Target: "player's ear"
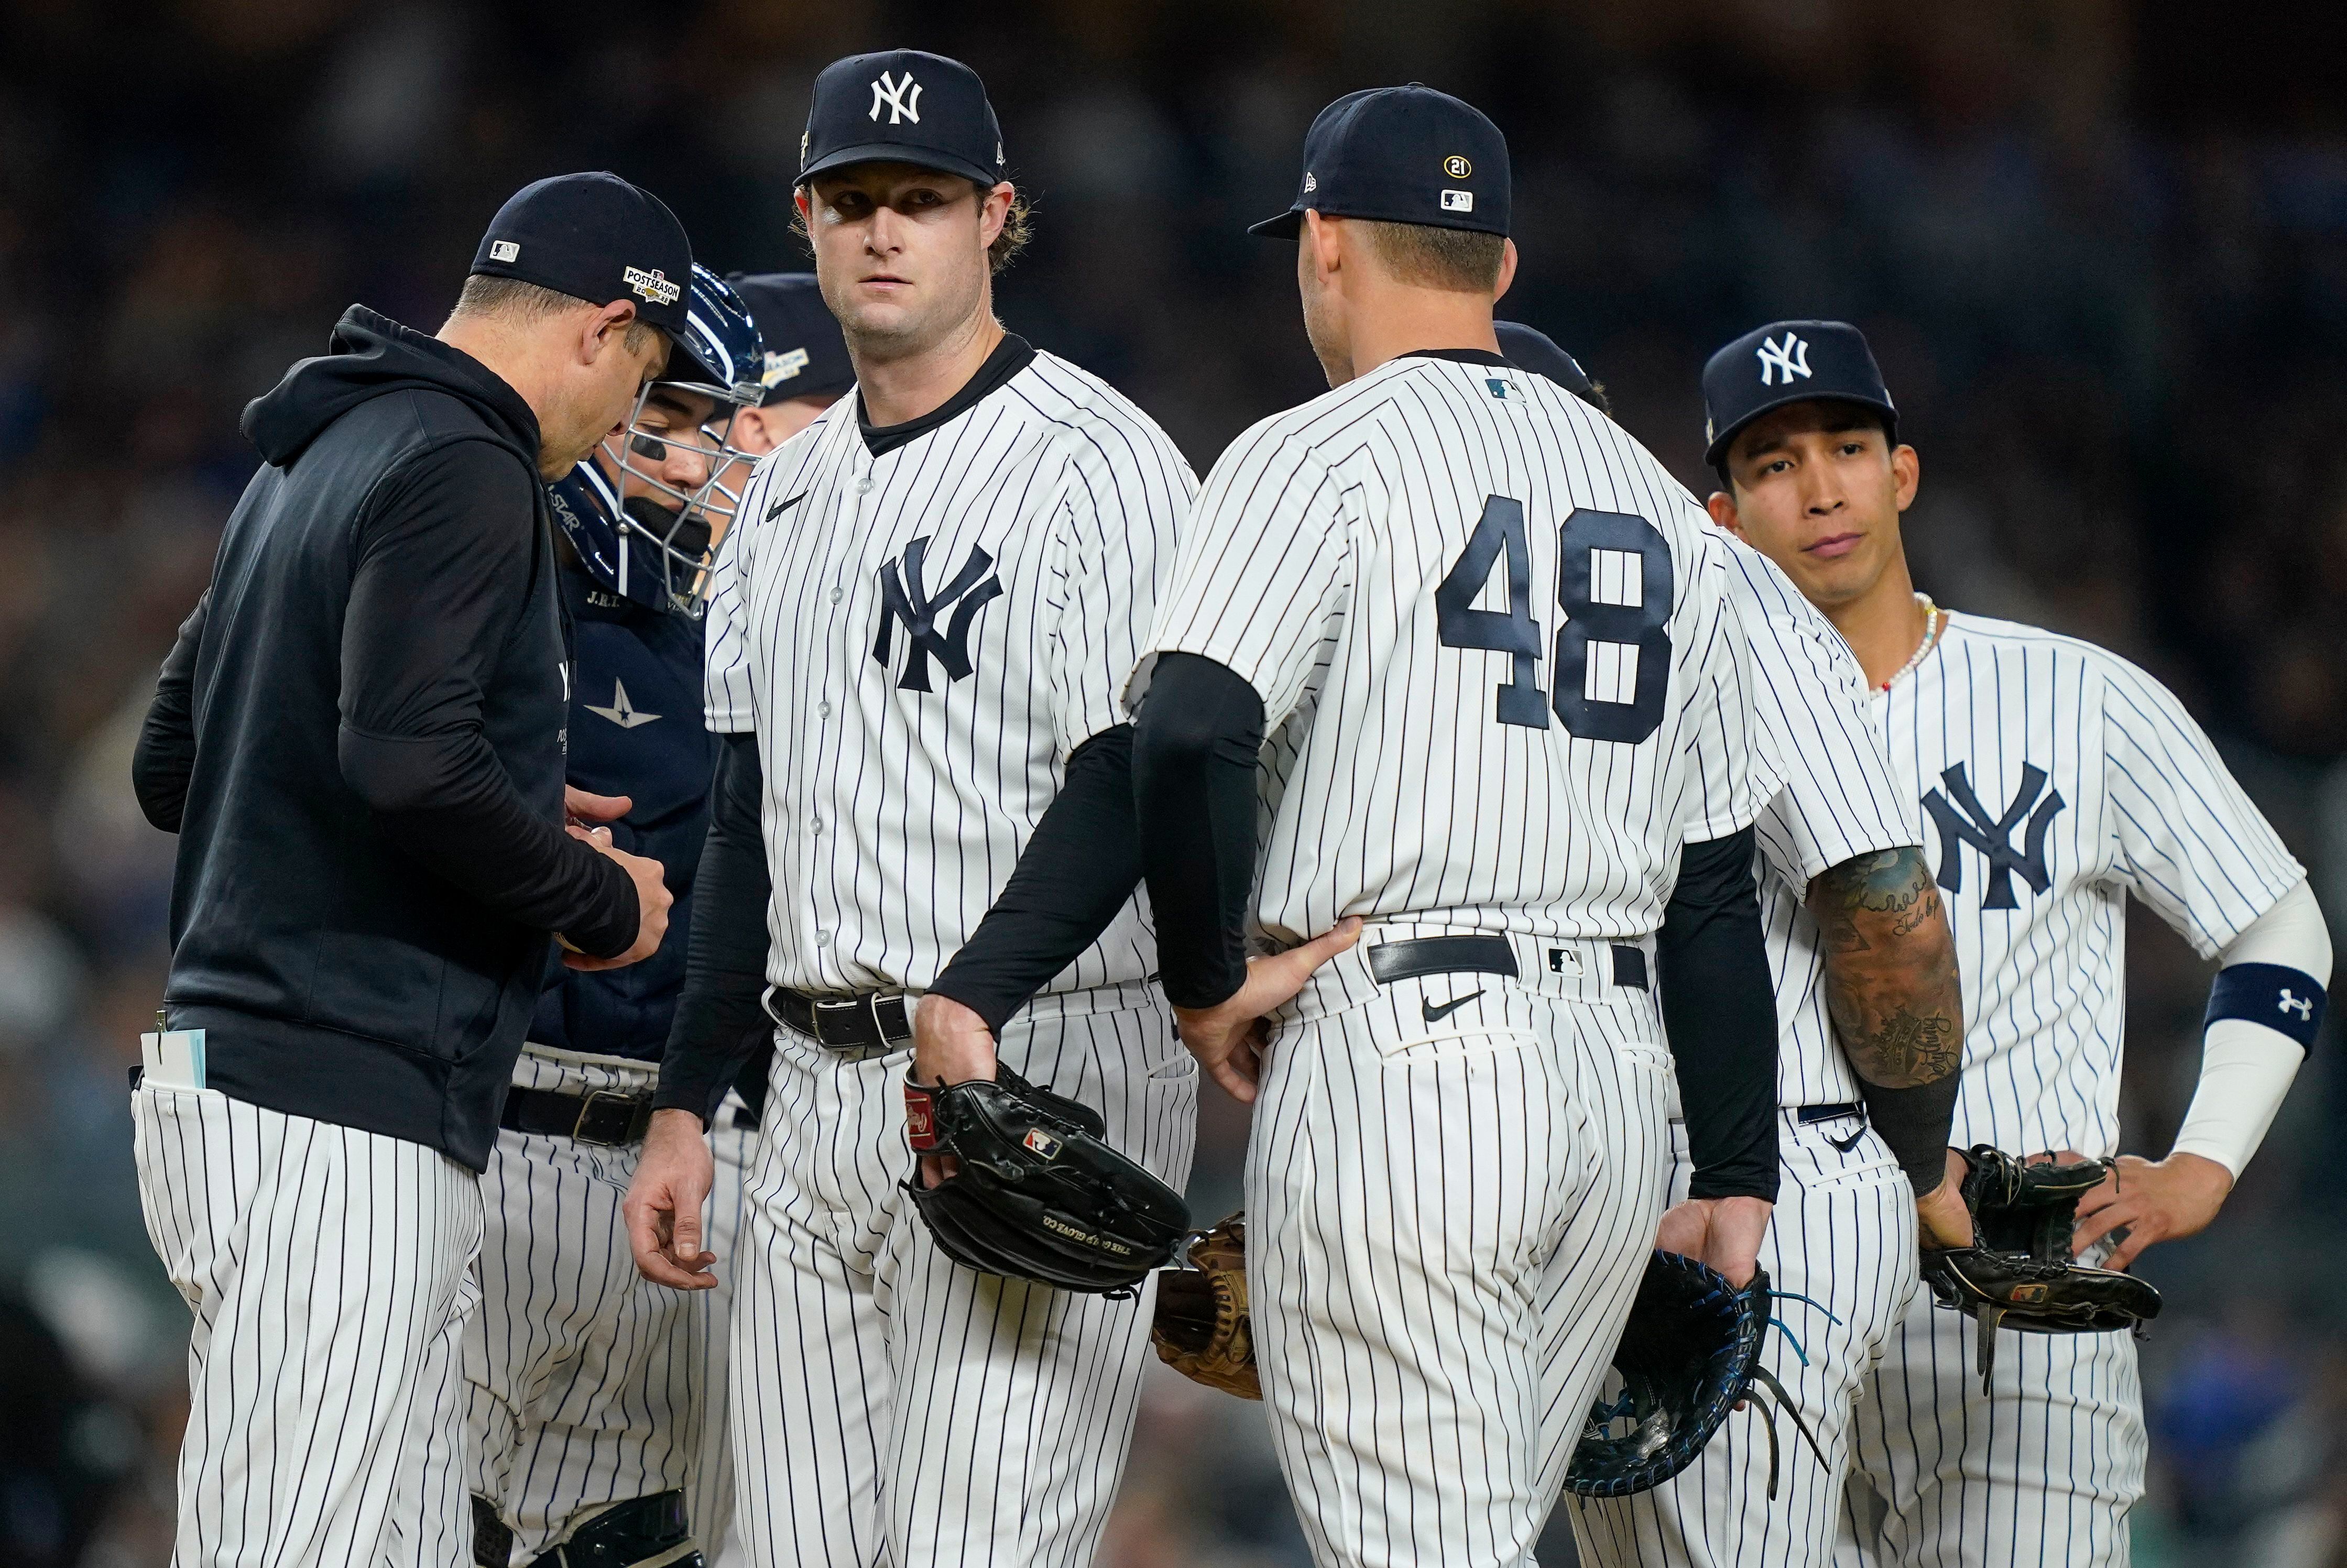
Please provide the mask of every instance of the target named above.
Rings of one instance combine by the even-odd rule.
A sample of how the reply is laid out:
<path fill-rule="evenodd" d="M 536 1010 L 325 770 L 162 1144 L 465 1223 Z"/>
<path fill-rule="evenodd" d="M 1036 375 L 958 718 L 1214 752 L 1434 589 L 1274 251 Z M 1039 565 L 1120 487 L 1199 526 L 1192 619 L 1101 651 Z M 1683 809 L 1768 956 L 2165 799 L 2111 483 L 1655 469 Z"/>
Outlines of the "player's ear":
<path fill-rule="evenodd" d="M 1512 238 L 1504 241 L 1493 299 L 1495 303 L 1507 294 L 1516 275 L 1518 267 L 1518 251 Z"/>
<path fill-rule="evenodd" d="M 1896 507 L 1902 513 L 1911 506 L 1920 486 L 1920 456 L 1912 446 L 1901 444 L 1891 452 L 1891 462 L 1895 482 Z"/>
<path fill-rule="evenodd" d="M 1297 241 L 1304 256 L 1308 257 L 1311 270 L 1323 279 L 1341 270 L 1343 247 L 1340 238 L 1341 223 L 1325 220 L 1317 210 L 1307 209 L 1303 214 L 1303 223 L 1297 233 Z"/>
<path fill-rule="evenodd" d="M 630 302 L 615 301 L 584 316 L 578 347 L 580 364 L 594 364 L 606 351 L 619 349 L 624 343 L 628 328 L 636 319 L 636 309 Z"/>
<path fill-rule="evenodd" d="M 1738 511 L 1731 494 L 1726 491 L 1714 491 L 1706 501 L 1706 508 L 1716 525 L 1739 538 L 1744 538 Z"/>
<path fill-rule="evenodd" d="M 1001 232 L 1015 198 L 1015 186 L 1005 181 L 979 190 L 981 248 L 989 248 Z"/>

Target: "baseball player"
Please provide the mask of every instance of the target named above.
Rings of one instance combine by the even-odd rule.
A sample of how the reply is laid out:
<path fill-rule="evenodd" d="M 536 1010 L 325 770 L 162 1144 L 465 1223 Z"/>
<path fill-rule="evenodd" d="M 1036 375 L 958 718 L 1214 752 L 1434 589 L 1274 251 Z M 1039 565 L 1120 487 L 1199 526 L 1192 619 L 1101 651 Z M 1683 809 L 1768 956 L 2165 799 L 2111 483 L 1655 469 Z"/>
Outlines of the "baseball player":
<path fill-rule="evenodd" d="M 633 1166 L 684 966 L 682 927 L 645 962 L 610 974 L 557 969 L 540 999 L 501 1114 L 501 1132 L 482 1183 L 487 1222 L 479 1270 L 484 1299 L 464 1344 L 475 1561 L 487 1568 L 577 1559 L 611 1565 L 701 1562 L 696 1541 L 721 1539 L 725 1520 L 692 1510 L 687 1491 L 712 1399 L 706 1342 L 723 1324 L 707 1305 L 642 1282 L 625 1245 L 620 1208 Z M 702 675 L 701 604 L 710 544 L 733 519 L 731 421 L 760 397 L 761 340 L 746 307 L 725 282 L 696 264 L 688 292 L 688 322 L 663 379 L 647 384 L 629 419 L 550 493 L 565 547 L 560 583 L 572 622 L 573 672 L 568 770 L 572 786 L 629 803 L 612 836 L 664 865 L 673 909 L 689 913 L 716 744 L 694 718 Z"/>
<path fill-rule="evenodd" d="M 763 347 L 757 372 L 759 401 L 733 414 L 726 445 L 744 465 L 771 452 L 831 406 L 853 384 L 854 374 L 843 337 L 810 273 L 733 274 L 725 281 L 751 310 Z M 697 1535 L 720 1568 L 739 1556 L 727 1539 L 733 1511 L 732 1452 L 724 1399 L 733 1278 L 725 1270 L 699 1299 L 712 1322 L 702 1338 L 699 1406 L 702 1412 L 698 1457 L 688 1468 L 688 1512 Z M 771 1028 L 763 1021 L 754 1032 L 758 1043 L 709 1124 L 713 1163 L 712 1186 L 706 1206 L 708 1247 L 720 1256 L 733 1257 L 744 1211 L 746 1177 L 752 1163 L 767 1080 Z M 746 468 L 718 482 L 737 495 L 747 479 Z"/>
<path fill-rule="evenodd" d="M 545 491 L 624 417 L 685 330 L 686 236 L 663 204 L 613 176 L 543 179 L 512 197 L 489 225 L 456 310 L 435 338 L 354 306 L 323 357 L 304 360 L 245 415 L 264 460 L 227 524 L 211 584 L 167 661 L 135 759 L 134 784 L 149 820 L 179 835 L 165 1026 L 149 1038 L 134 1105 L 135 1149 L 149 1237 L 195 1315 L 174 1563 L 211 1568 L 411 1562 L 448 1568 L 468 1556 L 458 1344 L 477 1293 L 472 1276 L 499 1105 L 560 934 L 571 968 L 618 968 L 658 950 L 670 899 L 660 867 L 575 819 L 612 817 L 627 804 L 565 789 L 564 743 L 569 654 Z"/>
<path fill-rule="evenodd" d="M 2332 945 L 2302 871 L 2172 695 L 2132 664 L 2076 639 L 1942 609 L 1912 589 L 1899 528 L 1921 475 L 1915 450 L 1897 443 L 1898 415 L 1861 334 L 1841 323 L 1791 321 L 1758 329 L 1718 351 L 1704 372 L 1710 460 L 1723 477 L 1712 516 L 1769 555 L 1846 637 L 1872 690 L 1871 707 L 1947 907 L 1964 982 L 1964 1062 L 1952 1141 L 2077 1158 L 2115 1153 L 2122 1044 L 2124 899 L 2131 891 L 2221 966 L 2210 995 L 2202 1078 L 2172 1153 L 2157 1162 L 2123 1155 L 2116 1177 L 2082 1204 L 2076 1248 L 2123 1268 L 2148 1245 L 2203 1228 L 2257 1147 L 2321 1021 Z M 2126 1335 L 2003 1335 L 1985 1392 L 1972 1352 L 1973 1324 L 1918 1292 L 1860 1396 L 1840 1563 L 2125 1563 L 2128 1511 L 2142 1490 L 2145 1437 L 2134 1343 Z M 1777 896 L 1768 915 L 1787 943 L 1799 941 L 1795 906 Z"/>
<path fill-rule="evenodd" d="M 816 78 L 799 177 L 799 209 L 856 369 L 856 390 L 761 463 L 720 566 L 710 619 L 709 723 L 724 747 L 692 931 L 690 970 L 630 1212 L 639 1266 L 663 1284 L 705 1288 L 711 1262 L 736 1271 L 731 1387 L 738 1534 L 754 1563 L 1083 1563 L 1096 1549 L 1130 1439 L 1150 1301 L 1065 1293 L 954 1265 L 923 1227 L 910 1195 L 903 1082 L 992 1077 L 998 1061 L 1099 1111 L 1112 1143 L 1178 1187 L 1191 1156 L 1196 1072 L 1149 986 L 1154 948 L 1140 906 L 1129 747 L 1117 692 L 1138 652 L 1194 480 L 1164 435 L 1099 379 L 1003 332 L 992 316 L 990 272 L 1024 230 L 993 108 L 968 67 L 928 53 L 896 51 L 837 60 Z M 710 1174 L 701 1127 L 722 1094 L 762 997 L 777 1027 L 745 1234 L 728 1260 L 703 1250 L 698 1221 Z"/>
<path fill-rule="evenodd" d="M 1917 1286 L 1917 1235 L 1911 1201 L 1934 1245 L 1966 1245 L 1971 1226 L 1944 1150 L 1958 1085 L 1962 1010 L 1951 937 L 1907 807 L 1867 715 L 1864 680 L 1843 641 L 1766 558 L 1738 548 L 1728 586 L 1753 646 L 1764 718 L 1755 737 L 1768 776 L 1783 781 L 1758 820 L 1760 890 L 1779 1020 L 1780 1194 L 1760 1256 L 1789 1326 L 1763 1353 L 1824 1458 L 1792 1441 L 1775 1456 L 1748 1432 L 1711 1442 L 1690 1470 L 1655 1489 L 1616 1499 L 1571 1500 L 1583 1561 L 1598 1564 L 1822 1564 L 1830 1559 L 1840 1518 L 1850 1410 L 1862 1379 Z M 1501 323 L 1501 343 L 1512 360 L 1595 401 L 1581 366 L 1535 328 Z M 1675 1127 L 1674 1188 L 1688 1177 L 1683 1136 Z"/>
<path fill-rule="evenodd" d="M 1188 1048 L 1255 1112 L 1245 1172 L 1254 1345 L 1283 1469 L 1321 1563 L 1522 1564 L 1548 1516 L 1665 1214 L 1674 1046 L 1696 1163 L 1686 1244 L 1739 1282 L 1749 1280 L 1777 1179 L 1773 1017 L 1753 882 L 1747 651 L 1725 594 L 1730 548 L 1652 456 L 1586 405 L 1497 354 L 1491 305 L 1512 276 L 1508 148 L 1495 126 L 1460 99 L 1415 85 L 1342 97 L 1313 123 L 1295 206 L 1255 231 L 1295 240 L 1306 329 L 1334 390 L 1248 430 L 1214 466 L 1135 679 L 1137 797 L 1163 980 Z M 1249 961 L 1249 927 L 1279 954 Z"/>

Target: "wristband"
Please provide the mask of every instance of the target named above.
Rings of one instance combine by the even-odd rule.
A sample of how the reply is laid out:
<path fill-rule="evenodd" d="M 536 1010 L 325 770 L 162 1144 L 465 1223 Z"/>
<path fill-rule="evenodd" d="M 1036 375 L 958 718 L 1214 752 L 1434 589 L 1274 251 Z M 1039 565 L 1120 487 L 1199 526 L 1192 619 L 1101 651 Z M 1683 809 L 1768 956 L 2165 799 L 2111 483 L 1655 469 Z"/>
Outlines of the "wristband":
<path fill-rule="evenodd" d="M 1961 1076 L 1954 1072 L 1924 1085 L 1892 1089 L 1860 1081 L 1860 1089 L 1870 1122 L 1907 1175 L 1919 1199 L 1937 1189 L 1946 1178 L 1946 1154 Z"/>
<path fill-rule="evenodd" d="M 2224 1019 L 2236 1019 L 2265 1026 L 2296 1041 L 2302 1050 L 2311 1050 L 2327 1004 L 2324 986 L 2305 971 L 2284 965 L 2244 961 L 2226 966 L 2219 971 L 2211 989 L 2203 1028 Z"/>

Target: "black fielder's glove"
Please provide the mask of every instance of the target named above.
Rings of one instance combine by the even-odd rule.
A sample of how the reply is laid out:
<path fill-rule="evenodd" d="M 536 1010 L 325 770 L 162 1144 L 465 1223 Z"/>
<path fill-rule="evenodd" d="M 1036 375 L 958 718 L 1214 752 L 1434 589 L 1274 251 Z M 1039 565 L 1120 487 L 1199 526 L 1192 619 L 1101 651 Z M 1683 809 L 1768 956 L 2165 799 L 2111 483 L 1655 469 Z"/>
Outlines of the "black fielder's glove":
<path fill-rule="evenodd" d="M 1995 1331 L 2000 1327 L 2029 1332 L 2068 1334 L 2130 1330 L 2157 1316 L 2162 1302 L 2155 1287 L 2125 1273 L 2078 1265 L 2070 1247 L 2077 1204 L 2115 1167 L 2106 1159 L 2063 1165 L 2045 1161 L 2027 1163 L 1983 1143 L 1963 1153 L 1968 1168 L 1960 1190 L 1973 1220 L 1976 1245 L 1967 1248 L 1926 1250 L 1922 1256 L 1922 1275 L 1941 1306 L 1963 1311 L 1977 1322 L 1977 1368 L 1986 1387 L 1993 1366 Z"/>
<path fill-rule="evenodd" d="M 1778 1445 L 1773 1412 L 1754 1386 L 1768 1390 L 1813 1450 L 1818 1445 L 1781 1384 L 1759 1361 L 1776 1299 L 1765 1269 L 1743 1290 L 1696 1258 L 1659 1250 L 1652 1253 L 1612 1365 L 1623 1382 L 1619 1399 L 1596 1403 L 1572 1457 L 1564 1486 L 1580 1497 L 1620 1497 L 1653 1489 L 1691 1465 L 1739 1401 L 1749 1401 L 1762 1416 L 1770 1454 L 1769 1498 L 1778 1493 Z"/>
<path fill-rule="evenodd" d="M 907 1142 L 917 1153 L 951 1155 L 959 1171 L 933 1188 L 922 1185 L 918 1173 L 904 1184 L 940 1248 L 958 1262 L 982 1272 L 1030 1279 L 1071 1291 L 1112 1295 L 1130 1294 L 1155 1269 L 1170 1262 L 1191 1227 L 1184 1198 L 1143 1167 L 1108 1145 L 1102 1115 L 1079 1102 L 1030 1083 L 1005 1065 L 995 1079 L 926 1086 L 907 1079 Z"/>

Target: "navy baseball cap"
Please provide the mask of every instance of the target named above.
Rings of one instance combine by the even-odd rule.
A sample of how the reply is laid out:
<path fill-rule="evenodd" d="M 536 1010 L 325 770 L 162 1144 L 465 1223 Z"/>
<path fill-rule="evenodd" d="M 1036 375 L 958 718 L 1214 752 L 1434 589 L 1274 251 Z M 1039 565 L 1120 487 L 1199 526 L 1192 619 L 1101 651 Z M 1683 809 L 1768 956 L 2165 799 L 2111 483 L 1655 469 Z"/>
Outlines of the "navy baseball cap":
<path fill-rule="evenodd" d="M 999 122 L 979 76 L 962 62 L 922 51 L 895 50 L 845 57 L 825 67 L 815 79 L 796 182 L 803 185 L 822 172 L 861 162 L 894 161 L 959 175 L 989 189 L 1004 178 L 1004 152 Z"/>
<path fill-rule="evenodd" d="M 1546 334 L 1526 324 L 1506 321 L 1494 321 L 1494 328 L 1501 354 L 1519 368 L 1546 376 L 1593 406 L 1598 406 L 1594 383 L 1575 359 Z"/>
<path fill-rule="evenodd" d="M 472 273 L 511 278 L 600 305 L 623 300 L 637 305 L 639 318 L 666 333 L 672 342 L 686 337 L 692 261 L 688 236 L 669 208 L 651 193 L 608 171 L 554 176 L 526 186 L 503 204 L 482 238 L 471 268 Z"/>
<path fill-rule="evenodd" d="M 1507 234 L 1511 217 L 1511 179 L 1507 142 L 1496 126 L 1478 109 L 1456 97 L 1414 82 L 1407 86 L 1358 91 L 1337 99 L 1320 113 L 1307 134 L 1299 190 L 1290 210 L 1250 227 L 1251 234 L 1293 240 L 1301 227 L 1303 212 Z"/>
<path fill-rule="evenodd" d="M 1706 463 L 1718 467 L 1736 435 L 1754 420 L 1777 408 L 1797 403 L 1829 400 L 1854 403 L 1881 415 L 1890 441 L 1897 441 L 1897 412 L 1866 340 L 1857 328 L 1839 321 L 1800 320 L 1774 323 L 1745 334 L 1717 352 L 1706 364 L 1702 379 L 1706 424 Z"/>
<path fill-rule="evenodd" d="M 764 362 L 757 377 L 763 389 L 762 405 L 798 397 L 844 392 L 854 383 L 855 374 L 839 325 L 822 299 L 814 273 L 736 274 L 726 280 L 749 306 L 764 343 Z"/>

